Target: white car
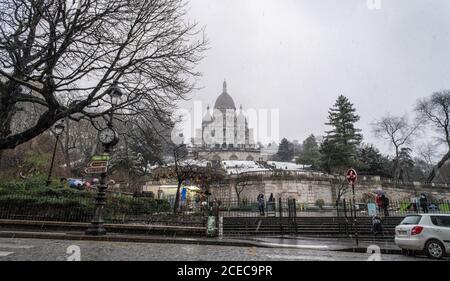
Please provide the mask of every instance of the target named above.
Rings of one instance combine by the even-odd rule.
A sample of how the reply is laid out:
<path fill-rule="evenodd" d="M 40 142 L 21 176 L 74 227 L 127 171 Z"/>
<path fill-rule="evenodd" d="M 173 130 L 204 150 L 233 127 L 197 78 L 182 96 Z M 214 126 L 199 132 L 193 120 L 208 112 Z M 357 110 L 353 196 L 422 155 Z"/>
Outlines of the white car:
<path fill-rule="evenodd" d="M 450 214 L 419 214 L 415 215 L 406 216 L 400 224 L 395 229 L 395 244 L 403 250 L 406 251 L 422 251 L 430 257 L 430 258 L 439 259 L 448 254 L 450 254 Z"/>

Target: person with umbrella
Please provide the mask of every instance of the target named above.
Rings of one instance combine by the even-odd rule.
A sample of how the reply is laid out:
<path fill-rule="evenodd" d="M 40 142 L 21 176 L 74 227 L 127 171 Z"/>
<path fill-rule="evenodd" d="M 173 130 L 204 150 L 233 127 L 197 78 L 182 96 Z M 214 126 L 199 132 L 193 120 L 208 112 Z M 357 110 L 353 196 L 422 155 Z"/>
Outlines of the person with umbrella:
<path fill-rule="evenodd" d="M 378 212 L 381 213 L 383 208 L 382 195 L 384 195 L 384 191 L 380 188 L 379 187 L 376 191 L 376 195 L 377 193 L 375 200 L 378 208 Z"/>

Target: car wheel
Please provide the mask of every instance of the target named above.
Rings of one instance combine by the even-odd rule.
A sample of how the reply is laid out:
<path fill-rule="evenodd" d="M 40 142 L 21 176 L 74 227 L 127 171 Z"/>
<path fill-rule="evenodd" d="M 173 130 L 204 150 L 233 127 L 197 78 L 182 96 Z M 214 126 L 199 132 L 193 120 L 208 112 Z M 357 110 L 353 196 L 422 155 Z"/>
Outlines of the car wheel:
<path fill-rule="evenodd" d="M 444 253 L 445 250 L 443 245 L 437 240 L 436 240 L 432 239 L 434 240 L 429 240 L 425 245 L 425 253 L 426 253 L 428 257 L 435 259 L 440 259 L 443 257 Z"/>

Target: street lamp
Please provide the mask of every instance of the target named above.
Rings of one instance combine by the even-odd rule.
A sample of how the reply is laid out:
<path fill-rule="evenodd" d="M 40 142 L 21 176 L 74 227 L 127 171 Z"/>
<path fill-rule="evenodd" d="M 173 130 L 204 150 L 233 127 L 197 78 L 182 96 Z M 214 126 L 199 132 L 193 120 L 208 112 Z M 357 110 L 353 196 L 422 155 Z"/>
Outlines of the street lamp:
<path fill-rule="evenodd" d="M 103 145 L 104 149 L 104 154 L 109 160 L 109 156 L 114 146 L 119 142 L 118 134 L 113 128 L 113 117 L 114 111 L 122 95 L 122 93 L 116 83 L 107 90 L 107 92 L 111 99 L 111 109 L 109 113 L 109 119 L 106 127 L 100 131 L 98 136 L 99 140 Z M 98 187 L 98 191 L 95 200 L 96 208 L 95 213 L 90 226 L 85 233 L 89 235 L 106 235 L 106 229 L 104 228 L 103 211 L 106 204 L 106 190 L 108 186 L 107 183 L 107 171 L 105 168 L 105 171 L 101 173 Z"/>
<path fill-rule="evenodd" d="M 55 143 L 52 157 L 49 171 L 46 183 L 46 186 L 49 186 L 51 182 L 51 178 L 54 162 L 59 137 L 62 133 L 63 132 L 65 127 L 62 123 L 63 122 L 58 122 L 54 127 L 54 131 L 56 136 L 56 140 Z"/>

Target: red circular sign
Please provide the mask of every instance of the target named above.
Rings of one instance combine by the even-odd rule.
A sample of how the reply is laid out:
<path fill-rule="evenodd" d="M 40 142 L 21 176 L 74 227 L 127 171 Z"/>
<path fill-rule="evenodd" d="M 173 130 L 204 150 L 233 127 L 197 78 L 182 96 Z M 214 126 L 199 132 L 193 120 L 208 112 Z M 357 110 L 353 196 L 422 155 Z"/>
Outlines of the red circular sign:
<path fill-rule="evenodd" d="M 348 182 L 352 184 L 354 184 L 356 182 L 357 178 L 357 174 L 356 170 L 352 169 L 349 169 L 347 172 L 346 177 Z"/>

